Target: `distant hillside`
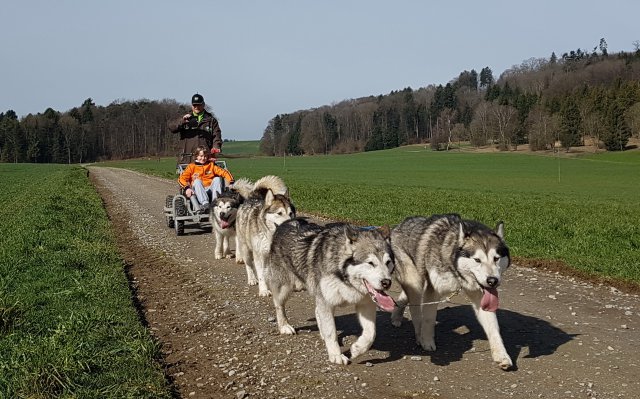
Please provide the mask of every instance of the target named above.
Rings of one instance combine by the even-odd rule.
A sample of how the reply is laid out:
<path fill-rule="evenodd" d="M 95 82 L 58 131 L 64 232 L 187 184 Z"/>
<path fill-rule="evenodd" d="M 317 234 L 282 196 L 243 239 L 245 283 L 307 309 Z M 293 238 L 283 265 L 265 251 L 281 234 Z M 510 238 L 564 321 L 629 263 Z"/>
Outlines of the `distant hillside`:
<path fill-rule="evenodd" d="M 261 141 L 260 150 L 268 155 L 342 153 L 384 149 L 415 143 L 429 143 L 434 150 L 447 150 L 454 142 L 467 141 L 478 147 L 494 146 L 502 150 L 516 149 L 524 143 L 533 151 L 549 149 L 559 144 L 566 150 L 583 144 L 586 138 L 592 139 L 602 148 L 613 151 L 624 150 L 631 136 L 640 138 L 640 42 L 634 52 L 608 53 L 604 38 L 592 51 L 577 49 L 558 56 L 554 53 L 548 58 L 532 58 L 503 72 L 496 81 L 490 67 L 482 68 L 479 74 L 475 69 L 463 71 L 447 85 L 430 86 L 414 90 L 410 87 L 384 95 L 345 100 L 336 104 L 278 115 L 270 120 Z"/>

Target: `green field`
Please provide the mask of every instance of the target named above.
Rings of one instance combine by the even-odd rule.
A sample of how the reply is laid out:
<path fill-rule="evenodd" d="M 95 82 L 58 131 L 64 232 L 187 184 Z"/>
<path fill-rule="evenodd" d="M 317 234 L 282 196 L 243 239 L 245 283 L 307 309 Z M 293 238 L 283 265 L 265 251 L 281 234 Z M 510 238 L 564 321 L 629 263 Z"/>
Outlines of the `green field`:
<path fill-rule="evenodd" d="M 172 395 L 157 359 L 159 355 L 158 346 L 140 322 L 132 302 L 123 263 L 119 257 L 113 234 L 100 198 L 88 180 L 86 170 L 77 166 L 62 166 L 23 164 L 0 164 L 0 309 L 0 398 L 168 398 Z"/>
<path fill-rule="evenodd" d="M 259 141 L 233 141 L 223 143 L 223 153 L 227 155 L 253 155 L 258 153 L 259 149 Z"/>
<path fill-rule="evenodd" d="M 299 210 L 368 225 L 397 224 L 407 216 L 454 212 L 492 226 L 501 220 L 505 222 L 506 239 L 514 255 L 519 257 L 562 261 L 575 269 L 595 275 L 640 283 L 640 213 L 637 208 L 640 195 L 640 152 L 609 153 L 572 158 L 508 153 L 433 152 L 419 145 L 390 150 L 349 155 L 300 157 L 260 157 L 228 159 L 228 166 L 235 176 L 255 179 L 267 174 L 275 174 L 284 178 L 290 188 L 292 197 Z M 172 158 L 158 162 L 141 161 L 105 164 L 136 169 L 168 178 L 175 178 Z"/>
<path fill-rule="evenodd" d="M 502 153 L 435 152 L 416 146 L 385 151 L 338 156 L 270 158 L 262 157 L 227 158 L 228 166 L 235 176 L 256 179 L 267 174 L 281 175 L 290 187 L 292 198 L 301 211 L 369 225 L 396 224 L 409 215 L 455 212 L 492 226 L 500 220 L 505 221 L 506 237 L 515 257 L 558 260 L 582 272 L 640 284 L 640 213 L 637 206 L 640 195 L 640 152 L 610 153 L 571 158 Z M 0 397 L 156 398 L 172 397 L 157 360 L 159 349 L 138 319 L 105 210 L 84 169 L 74 166 L 0 164 L 0 297 Z M 176 180 L 174 158 L 159 160 L 133 160 L 100 164 L 135 169 Z M 242 143 L 224 145 L 230 155 Z"/>

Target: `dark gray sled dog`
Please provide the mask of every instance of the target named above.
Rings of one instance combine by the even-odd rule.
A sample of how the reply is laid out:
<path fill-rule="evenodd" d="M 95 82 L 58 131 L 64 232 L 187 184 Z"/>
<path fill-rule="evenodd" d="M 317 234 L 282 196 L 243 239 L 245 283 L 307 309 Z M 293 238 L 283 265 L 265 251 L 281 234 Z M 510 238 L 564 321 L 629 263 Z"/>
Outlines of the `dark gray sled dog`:
<path fill-rule="evenodd" d="M 322 227 L 299 218 L 281 223 L 277 228 L 272 239 L 270 258 L 265 271 L 265 280 L 273 296 L 278 327 L 281 334 L 295 334 L 295 330 L 288 322 L 284 306 L 291 292 L 305 288 L 316 299 L 315 314 L 320 334 L 325 342 L 330 362 L 347 365 L 349 358 L 341 353 L 334 320 L 334 309 L 341 306 L 354 305 L 363 333 L 350 348 L 351 359 L 355 358 L 368 350 L 374 341 L 375 332 L 376 305 L 387 312 L 394 308 L 396 302 L 384 292 L 392 285 L 391 274 L 394 267 L 393 257 L 387 235 L 378 230 L 364 231 L 345 223 L 335 223 Z"/>

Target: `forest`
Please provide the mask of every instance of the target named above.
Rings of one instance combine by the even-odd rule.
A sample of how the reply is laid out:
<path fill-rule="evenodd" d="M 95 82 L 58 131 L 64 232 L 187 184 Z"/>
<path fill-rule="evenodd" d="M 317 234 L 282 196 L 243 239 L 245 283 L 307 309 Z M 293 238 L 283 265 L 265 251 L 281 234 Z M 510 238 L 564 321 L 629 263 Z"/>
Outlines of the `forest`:
<path fill-rule="evenodd" d="M 496 78 L 491 68 L 465 70 L 445 85 L 432 85 L 414 90 L 409 87 L 383 95 L 344 100 L 334 104 L 275 116 L 267 123 L 259 146 L 264 155 L 300 155 L 348 153 L 385 149 L 416 143 L 429 144 L 433 150 L 445 150 L 464 141 L 476 147 L 493 146 L 506 151 L 527 143 L 532 151 L 553 149 L 558 145 L 565 150 L 582 145 L 588 136 L 610 152 L 624 150 L 630 138 L 640 136 L 640 42 L 634 42 L 634 51 L 608 54 L 605 38 L 590 51 L 579 49 L 543 58 L 531 58 L 504 71 Z M 78 163 L 102 160 L 175 155 L 178 137 L 167 129 L 168 121 L 190 110 L 188 106 L 172 99 L 156 100 L 117 100 L 106 106 L 97 106 L 89 97 L 79 106 L 63 112 L 48 108 L 42 112 L 19 118 L 13 110 L 0 113 L 0 162 Z"/>
<path fill-rule="evenodd" d="M 480 73 L 473 69 L 463 71 L 446 85 L 430 86 L 414 90 L 410 87 L 383 95 L 348 100 L 332 105 L 275 116 L 270 120 L 261 140 L 261 150 L 268 155 L 344 153 L 385 149 L 413 143 L 429 143 L 433 150 L 446 150 L 452 145 L 464 141 L 478 147 L 493 145 L 502 150 L 517 149 L 518 145 L 528 144 L 533 151 L 551 149 L 557 144 L 567 151 L 572 147 L 583 145 L 585 137 L 593 138 L 603 148 L 610 151 L 624 150 L 630 137 L 640 135 L 640 43 L 634 42 L 635 51 L 609 54 L 604 37 L 590 52 L 581 49 L 573 50 L 558 56 L 553 52 L 549 58 L 531 58 L 506 70 L 495 80 L 490 67 L 481 68 Z"/>

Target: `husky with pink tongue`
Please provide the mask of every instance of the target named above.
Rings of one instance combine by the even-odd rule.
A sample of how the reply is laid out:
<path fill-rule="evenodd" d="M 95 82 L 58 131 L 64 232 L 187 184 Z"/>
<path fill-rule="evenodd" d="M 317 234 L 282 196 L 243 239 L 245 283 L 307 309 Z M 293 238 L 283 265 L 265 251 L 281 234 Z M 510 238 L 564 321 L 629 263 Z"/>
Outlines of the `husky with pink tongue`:
<path fill-rule="evenodd" d="M 376 333 L 376 309 L 391 312 L 395 307 L 395 302 L 385 291 L 391 287 L 394 262 L 389 240 L 389 230 L 365 230 L 343 223 L 334 223 L 322 226 L 298 218 L 284 222 L 276 228 L 271 245 L 270 255 L 265 270 L 265 281 L 272 295 L 275 308 L 278 329 L 281 334 L 295 334 L 295 329 L 290 325 L 285 312 L 285 305 L 291 293 L 305 289 L 315 298 L 315 315 L 320 335 L 325 341 L 330 363 L 344 364 L 369 350 L 374 341 Z M 350 358 L 341 353 L 334 318 L 335 308 L 354 304 L 362 334 L 350 348 Z"/>
<path fill-rule="evenodd" d="M 435 336 L 436 315 L 439 303 L 445 302 L 460 291 L 464 292 L 470 300 L 476 316 L 488 339 L 493 359 L 504 370 L 512 369 L 513 363 L 505 348 L 500 332 L 496 312 L 499 306 L 498 289 L 504 272 L 510 264 L 509 250 L 504 240 L 504 231 L 502 222 L 493 230 L 476 221 L 462 219 L 456 213 L 426 217 L 410 217 L 394 228 L 391 234 L 391 242 L 396 262 L 395 277 L 403 289 L 391 318 L 393 326 L 401 326 L 405 306 L 409 307 L 417 342 L 424 350 L 436 351 Z"/>
<path fill-rule="evenodd" d="M 230 258 L 234 256 L 231 251 L 230 240 L 235 239 L 236 233 L 236 219 L 238 208 L 245 198 L 236 190 L 232 188 L 224 191 L 214 199 L 212 211 L 212 228 L 215 239 L 215 244 L 214 255 L 215 259 Z"/>

